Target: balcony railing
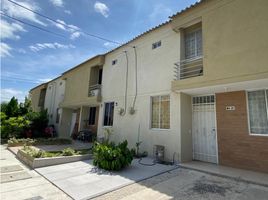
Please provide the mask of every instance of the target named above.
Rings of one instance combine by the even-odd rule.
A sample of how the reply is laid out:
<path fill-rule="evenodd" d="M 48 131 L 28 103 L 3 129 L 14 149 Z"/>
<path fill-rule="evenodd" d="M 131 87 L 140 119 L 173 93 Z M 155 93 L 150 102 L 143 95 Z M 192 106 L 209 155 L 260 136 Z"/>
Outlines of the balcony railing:
<path fill-rule="evenodd" d="M 193 77 L 202 76 L 203 74 L 203 57 L 201 56 L 193 58 L 190 59 L 182 60 L 176 63 L 175 64 L 175 80 L 180 80 L 189 78 Z"/>
<path fill-rule="evenodd" d="M 88 96 L 91 97 L 96 96 L 98 101 L 101 97 L 101 85 L 99 84 L 95 84 L 97 85 L 89 85 L 89 87 Z"/>

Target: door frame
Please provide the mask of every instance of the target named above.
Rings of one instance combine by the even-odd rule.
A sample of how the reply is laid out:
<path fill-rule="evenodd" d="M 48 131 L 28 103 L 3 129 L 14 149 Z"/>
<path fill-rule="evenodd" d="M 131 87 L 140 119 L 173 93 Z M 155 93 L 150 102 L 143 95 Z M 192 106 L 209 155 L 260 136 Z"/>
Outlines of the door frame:
<path fill-rule="evenodd" d="M 214 97 L 214 109 L 215 125 L 215 138 L 216 146 L 215 144 L 216 152 L 216 163 L 214 164 L 219 164 L 219 159 L 218 148 L 218 144 L 217 127 L 217 122 L 216 105 L 216 94 L 201 94 L 203 95 L 197 95 L 191 96 L 191 101 L 192 111 L 191 109 L 192 115 L 192 131 L 193 129 L 193 98 L 196 97 L 200 97 L 211 96 L 213 95 Z M 194 151 L 193 144 L 194 146 L 193 139 L 193 135 L 192 137 L 192 149 L 193 153 L 192 158 L 194 157 L 193 154 L 194 156 Z"/>

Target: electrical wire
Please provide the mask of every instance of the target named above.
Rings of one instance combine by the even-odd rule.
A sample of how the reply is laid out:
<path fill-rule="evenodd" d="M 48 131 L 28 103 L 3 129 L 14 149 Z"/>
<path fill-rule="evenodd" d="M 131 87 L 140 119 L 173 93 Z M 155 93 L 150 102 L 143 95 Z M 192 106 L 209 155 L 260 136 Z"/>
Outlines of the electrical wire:
<path fill-rule="evenodd" d="M 67 28 L 72 30 L 79 31 L 87 35 L 104 41 L 120 45 L 122 45 L 122 43 L 105 38 L 101 36 L 95 35 L 97 34 L 92 34 L 82 30 L 79 28 L 77 28 L 71 27 L 64 23 L 58 21 L 48 16 L 35 11 L 20 4 L 11 0 L 6 0 L 14 4 L 31 12 L 35 13 L 35 14 L 47 19 L 55 23 L 62 25 Z"/>
<path fill-rule="evenodd" d="M 66 38 L 64 35 L 60 34 L 57 33 L 43 28 L 29 23 L 24 21 L 8 15 L 3 12 L 1 12 L 1 16 L 2 15 L 11 19 L 19 22 L 26 25 L 33 27 L 48 33 L 53 34 L 60 37 L 65 38 Z"/>

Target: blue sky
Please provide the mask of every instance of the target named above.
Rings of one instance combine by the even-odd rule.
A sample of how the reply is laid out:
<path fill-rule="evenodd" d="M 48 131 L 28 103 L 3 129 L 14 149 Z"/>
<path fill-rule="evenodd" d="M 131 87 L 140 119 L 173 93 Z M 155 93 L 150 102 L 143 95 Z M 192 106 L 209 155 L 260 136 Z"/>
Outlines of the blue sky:
<path fill-rule="evenodd" d="M 196 2 L 198 0 L 99 0 L 101 1 L 90 0 L 12 0 L 28 8 L 57 20 L 60 24 L 50 21 L 20 7 L 6 0 L 1 0 L 1 12 L 20 20 L 64 36 L 62 37 L 44 32 L 32 27 L 1 15 L 1 100 L 6 101 L 15 95 L 21 102 L 30 89 L 41 83 L 52 79 L 58 76 L 63 72 L 71 68 L 95 55 L 104 53 L 109 50 L 117 46 L 109 42 L 100 40 L 82 33 L 84 32 L 91 33 L 115 41 L 123 43 L 131 39 L 137 35 L 167 20 L 169 16 Z"/>

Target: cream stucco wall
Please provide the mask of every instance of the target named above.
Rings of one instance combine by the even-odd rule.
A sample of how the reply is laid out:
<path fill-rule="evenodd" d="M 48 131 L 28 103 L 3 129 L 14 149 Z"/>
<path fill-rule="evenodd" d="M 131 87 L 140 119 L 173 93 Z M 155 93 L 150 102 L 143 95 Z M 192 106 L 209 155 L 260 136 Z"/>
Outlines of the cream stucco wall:
<path fill-rule="evenodd" d="M 138 128 L 140 125 L 140 139 L 142 143 L 140 147 L 141 151 L 147 151 L 152 157 L 154 145 L 165 145 L 165 156 L 167 160 L 172 160 L 175 151 L 179 156 L 180 147 L 179 106 L 179 95 L 171 92 L 171 82 L 173 79 L 173 67 L 179 56 L 179 38 L 176 33 L 172 30 L 169 24 L 163 26 L 116 50 L 110 53 L 105 56 L 105 63 L 103 69 L 103 86 L 102 95 L 103 99 L 99 114 L 99 118 L 98 135 L 101 136 L 103 132 L 103 124 L 104 102 L 114 101 L 115 105 L 113 126 L 114 132 L 112 139 L 118 142 L 127 139 L 131 147 L 134 147 L 138 137 Z M 151 111 L 151 97 L 158 95 L 165 95 L 170 94 L 170 129 L 166 130 L 151 129 L 150 125 Z M 138 79 L 138 94 L 135 108 L 136 112 L 134 115 L 130 115 L 128 111 L 123 117 L 118 112 L 119 108 L 124 108 L 124 100 L 126 76 L 126 57 L 123 51 L 127 51 L 129 61 L 127 111 L 129 110 L 133 103 L 135 91 L 135 58 L 134 49 L 130 46 L 136 46 L 137 54 L 138 71 L 137 75 Z M 158 48 L 152 50 L 152 43 L 159 41 L 163 44 Z M 117 64 L 112 66 L 112 60 L 117 59 Z"/>
<path fill-rule="evenodd" d="M 267 68 L 268 59 L 267 55 L 268 49 L 268 30 L 267 26 L 268 18 L 268 11 L 267 13 L 268 4 L 268 0 L 258 0 L 254 1 L 250 0 L 210 0 L 200 4 L 200 5 L 173 18 L 172 26 L 180 35 L 180 28 L 185 28 L 195 21 L 202 20 L 203 48 L 204 76 L 175 81 L 172 84 L 172 89 L 177 90 L 200 87 L 244 81 L 259 79 L 264 78 L 268 78 L 268 66 Z"/>
<path fill-rule="evenodd" d="M 48 83 L 45 100 L 45 106 L 44 106 L 48 113 L 49 119 L 49 124 L 52 125 L 52 123 L 55 127 L 57 132 L 59 131 L 59 124 L 61 120 L 61 119 L 60 119 L 58 124 L 56 121 L 57 115 L 57 110 L 59 107 L 60 118 L 61 118 L 62 114 L 62 110 L 60 108 L 60 104 L 63 100 L 64 99 L 65 87 L 65 82 L 66 81 L 62 80 L 62 77 L 58 77 L 60 78 L 55 79 Z"/>
<path fill-rule="evenodd" d="M 72 70 L 68 71 L 63 74 L 63 79 L 66 80 L 66 88 L 65 93 L 64 100 L 61 106 L 64 107 L 79 107 L 83 105 L 97 104 L 97 98 L 95 97 L 88 97 L 88 93 L 89 81 L 91 67 L 98 66 L 102 66 L 102 65 L 104 61 L 104 57 L 102 56 L 98 56 L 81 64 Z"/>
<path fill-rule="evenodd" d="M 29 98 L 30 96 L 33 111 L 36 112 L 42 111 L 41 110 L 41 106 L 40 108 L 39 103 L 40 93 L 42 89 L 46 88 L 46 84 L 42 84 L 36 87 L 31 90 L 30 90 L 29 94 L 30 92 Z"/>

